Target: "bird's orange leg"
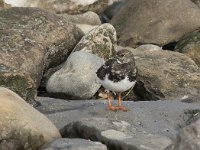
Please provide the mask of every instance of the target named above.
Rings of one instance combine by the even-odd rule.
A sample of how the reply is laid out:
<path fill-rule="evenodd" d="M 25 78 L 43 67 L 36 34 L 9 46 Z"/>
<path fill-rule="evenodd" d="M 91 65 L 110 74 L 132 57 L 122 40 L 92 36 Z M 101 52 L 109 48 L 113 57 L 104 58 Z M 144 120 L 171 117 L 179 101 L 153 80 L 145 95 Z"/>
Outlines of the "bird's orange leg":
<path fill-rule="evenodd" d="M 110 110 L 115 110 L 115 108 L 116 107 L 112 106 L 111 101 L 111 97 L 109 92 L 107 93 L 108 103 L 108 107 L 107 105 L 109 111 Z"/>
<path fill-rule="evenodd" d="M 118 93 L 118 104 L 116 108 L 117 110 L 121 110 L 125 111 L 129 110 L 127 108 L 122 106 L 121 101 L 121 93 Z"/>

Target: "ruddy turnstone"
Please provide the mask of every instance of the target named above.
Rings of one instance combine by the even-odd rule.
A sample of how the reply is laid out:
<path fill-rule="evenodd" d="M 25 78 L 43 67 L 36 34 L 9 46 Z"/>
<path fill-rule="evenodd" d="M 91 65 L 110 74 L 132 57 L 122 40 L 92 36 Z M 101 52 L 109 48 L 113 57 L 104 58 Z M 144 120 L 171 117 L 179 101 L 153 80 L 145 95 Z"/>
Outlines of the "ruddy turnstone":
<path fill-rule="evenodd" d="M 108 90 L 108 110 L 120 110 L 127 111 L 127 108 L 123 107 L 121 103 L 121 92 L 123 92 L 129 89 L 134 86 L 136 82 L 137 70 L 135 65 L 135 61 L 134 56 L 131 51 L 124 49 L 121 50 L 117 52 L 115 57 L 107 60 L 97 71 L 97 76 L 101 85 L 107 90 Z M 113 106 L 111 103 L 111 98 L 109 90 L 117 94 L 118 96 L 118 104 L 117 106 Z"/>

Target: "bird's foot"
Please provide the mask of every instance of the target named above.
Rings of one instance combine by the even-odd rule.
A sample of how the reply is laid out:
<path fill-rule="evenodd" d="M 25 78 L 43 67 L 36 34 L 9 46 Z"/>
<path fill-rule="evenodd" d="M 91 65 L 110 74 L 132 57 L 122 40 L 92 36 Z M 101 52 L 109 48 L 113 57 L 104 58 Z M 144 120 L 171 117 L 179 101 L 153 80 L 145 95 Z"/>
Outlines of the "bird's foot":
<path fill-rule="evenodd" d="M 108 110 L 116 111 L 120 110 L 124 111 L 128 111 L 129 110 L 125 107 L 121 106 L 114 106 L 110 105 L 112 106 L 108 106 Z"/>
<path fill-rule="evenodd" d="M 115 106 L 109 105 L 108 106 L 108 110 L 110 110 L 114 111 L 115 110 Z"/>

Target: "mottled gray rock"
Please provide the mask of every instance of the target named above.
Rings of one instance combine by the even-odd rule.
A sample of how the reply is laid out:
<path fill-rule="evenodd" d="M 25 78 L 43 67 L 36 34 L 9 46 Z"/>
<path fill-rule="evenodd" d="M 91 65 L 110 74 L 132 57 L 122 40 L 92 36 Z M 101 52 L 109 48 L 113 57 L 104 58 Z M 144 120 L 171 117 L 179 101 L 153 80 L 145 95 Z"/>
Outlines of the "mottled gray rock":
<path fill-rule="evenodd" d="M 198 66 L 200 67 L 200 29 L 197 30 L 187 34 L 180 39 L 177 44 L 175 48 L 175 51 L 181 52 L 182 53 L 193 59 Z"/>
<path fill-rule="evenodd" d="M 183 54 L 176 52 L 159 50 L 155 50 L 147 49 L 149 50 L 141 49 L 132 49 L 127 47 L 127 49 L 131 50 L 135 56 L 136 60 L 136 65 L 138 69 L 138 76 L 136 85 L 134 89 L 135 94 L 142 100 L 153 100 L 162 99 L 173 100 L 182 97 L 186 95 L 200 96 L 200 70 L 199 68 L 192 59 L 188 57 Z"/>
<path fill-rule="evenodd" d="M 106 145 L 112 144 L 114 146 L 113 149 L 121 148 L 123 150 L 130 146 L 135 147 L 137 146 L 140 149 L 145 149 L 145 146 L 149 146 L 149 149 L 153 144 L 157 149 L 165 147 L 167 144 L 171 144 L 169 138 L 175 139 L 177 135 L 180 128 L 186 125 L 191 116 L 188 112 L 199 109 L 200 105 L 200 102 L 192 103 L 184 103 L 179 100 L 173 101 L 155 101 L 137 102 L 133 102 L 127 101 L 122 103 L 130 110 L 126 112 L 121 111 L 117 112 L 109 111 L 106 109 L 107 101 L 95 101 L 91 100 L 79 101 L 65 101 L 57 99 L 45 98 L 37 98 L 41 103 L 43 105 L 37 108 L 42 112 L 51 120 L 55 123 L 60 130 L 63 135 L 68 132 L 76 138 L 78 133 L 82 137 L 89 138 L 96 141 L 97 139 L 106 140 L 106 141 L 110 140 L 111 142 L 106 143 Z M 82 118 L 90 118 L 83 121 Z M 67 125 L 68 123 L 68 127 L 64 129 L 63 127 Z M 118 140 L 121 142 L 116 142 Z"/>
<path fill-rule="evenodd" d="M 155 51 L 162 50 L 162 48 L 156 45 L 150 44 L 145 44 L 144 45 L 140 45 L 138 48 L 137 46 L 137 50 L 142 50 Z"/>
<path fill-rule="evenodd" d="M 76 24 L 77 27 L 86 35 L 87 34 L 92 30 L 98 27 L 96 24 L 95 26 L 84 24 Z"/>
<path fill-rule="evenodd" d="M 180 130 L 180 132 L 177 139 L 174 144 L 167 148 L 165 149 L 168 150 L 199 150 L 200 148 L 200 119 L 196 121 L 196 122 L 189 125 Z M 200 113 L 200 110 L 198 110 L 197 113 Z"/>
<path fill-rule="evenodd" d="M 117 43 L 116 42 L 116 32 L 114 27 L 110 24 L 106 23 L 107 24 L 102 24 L 102 25 L 96 28 L 84 36 L 83 37 L 80 41 L 76 46 L 73 51 L 82 51 L 92 53 L 97 55 L 102 58 L 109 58 L 112 54 L 114 50 L 114 48 L 113 44 Z"/>
<path fill-rule="evenodd" d="M 136 0 L 132 1 L 130 0 L 124 8 L 120 10 L 120 12 L 116 15 L 115 15 L 111 21 L 111 25 L 112 23 L 116 29 L 117 33 L 119 37 L 119 44 L 125 46 L 135 47 L 138 45 L 149 43 L 153 43 L 162 46 L 171 42 L 177 41 L 185 34 L 196 29 L 200 26 L 200 9 L 190 0 L 172 0 L 168 1 L 158 0 Z"/>
<path fill-rule="evenodd" d="M 62 16 L 68 20 L 76 24 L 77 27 L 85 34 L 86 34 L 93 29 L 97 27 L 99 26 L 97 25 L 101 25 L 101 22 L 99 16 L 95 13 L 90 11 L 82 14 L 75 15 L 65 14 L 67 13 L 61 14 L 59 15 Z"/>
<path fill-rule="evenodd" d="M 91 11 L 87 11 L 89 12 L 86 12 L 82 14 L 72 15 L 64 13 L 65 14 L 59 14 L 59 16 L 62 16 L 67 19 L 67 20 L 72 22 L 76 24 L 81 24 L 96 25 L 101 25 L 101 22 L 99 16 L 95 13 Z"/>
<path fill-rule="evenodd" d="M 200 8 L 200 0 L 190 0 L 193 2 Z"/>
<path fill-rule="evenodd" d="M 35 150 L 42 146 L 42 145 L 50 142 L 56 139 L 61 137 L 59 132 L 57 128 L 52 123 L 49 119 L 29 105 L 20 97 L 15 93 L 5 88 L 0 87 L 0 134 L 0 149 L 3 150 Z"/>
<path fill-rule="evenodd" d="M 49 68 L 57 66 L 65 60 L 78 41 L 81 39 L 82 34 L 78 28 L 64 19 L 56 15 L 46 11 L 36 8 L 19 8 L 15 7 L 17 8 L 12 8 L 0 10 L 0 77 L 0 85 L 8 88 L 14 91 L 20 95 L 24 99 L 30 102 L 35 98 L 40 81 L 43 73 Z"/>
<path fill-rule="evenodd" d="M 43 0 L 45 1 L 37 0 L 22 0 L 18 1 L 4 0 L 6 1 L 14 7 L 37 7 L 53 11 L 57 13 L 65 13 L 74 14 L 78 14 L 89 11 L 93 11 L 97 13 L 100 13 L 110 4 L 110 0 L 64 0 L 66 1 L 60 0 Z"/>
<path fill-rule="evenodd" d="M 147 131 L 140 131 L 138 130 L 133 126 L 127 122 L 113 119 L 101 118 L 84 118 L 79 121 L 71 123 L 64 127 L 62 131 L 63 136 L 79 137 L 80 136 L 86 139 L 88 139 L 100 141 L 104 143 L 111 149 L 133 150 L 138 150 L 136 149 L 143 150 L 149 149 L 158 150 L 163 150 L 172 143 L 170 139 L 169 138 L 151 134 L 146 132 Z"/>
<path fill-rule="evenodd" d="M 58 139 L 48 144 L 41 148 L 41 150 L 57 150 L 55 149 L 64 150 L 107 150 L 107 147 L 99 142 L 93 142 L 89 140 L 81 139 L 77 139 L 75 138 L 71 139 L 65 138 L 61 138 L 63 139 Z"/>
<path fill-rule="evenodd" d="M 80 52 L 75 52 L 70 55 L 65 63 L 62 68 L 53 74 L 50 78 L 47 83 L 47 92 L 52 94 L 52 96 L 57 97 L 67 97 L 71 99 L 86 99 L 90 98 L 96 93 L 100 86 L 96 81 L 96 70 L 102 65 L 104 61 L 100 58 L 93 54 L 87 53 L 88 52 L 78 51 Z"/>

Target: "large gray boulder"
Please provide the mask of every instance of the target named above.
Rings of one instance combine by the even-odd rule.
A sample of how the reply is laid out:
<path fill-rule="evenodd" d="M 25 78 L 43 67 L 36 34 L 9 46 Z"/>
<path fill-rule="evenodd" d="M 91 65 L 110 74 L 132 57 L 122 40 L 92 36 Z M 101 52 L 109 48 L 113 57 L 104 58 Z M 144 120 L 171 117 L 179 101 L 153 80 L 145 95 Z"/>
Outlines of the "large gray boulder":
<path fill-rule="evenodd" d="M 92 53 L 97 55 L 102 58 L 107 59 L 113 54 L 115 49 L 114 50 L 114 45 L 116 42 L 116 31 L 114 27 L 110 24 L 108 23 L 106 23 L 94 29 L 90 32 L 84 36 L 83 37 L 76 46 L 73 51 L 82 51 Z"/>
<path fill-rule="evenodd" d="M 113 45 L 116 41 L 116 32 L 113 26 L 109 24 L 104 24 L 96 28 L 91 31 L 83 37 L 73 50 L 74 54 L 70 56 L 64 66 L 58 71 L 51 76 L 47 83 L 47 92 L 51 94 L 51 96 L 56 96 L 73 99 L 87 99 L 92 97 L 97 91 L 100 87 L 100 84 L 96 83 L 96 72 L 99 67 L 103 64 L 103 58 L 109 58 L 115 50 Z"/>
<path fill-rule="evenodd" d="M 111 24 L 113 24 L 117 31 L 119 38 L 119 44 L 125 46 L 135 47 L 139 45 L 149 43 L 153 43 L 162 46 L 171 42 L 178 41 L 184 34 L 194 30 L 200 27 L 200 10 L 198 6 L 194 4 L 191 0 L 164 0 L 166 1 L 160 0 L 136 0 L 132 1 L 130 0 L 123 9 L 121 9 L 117 15 L 115 15 L 111 21 Z"/>
<path fill-rule="evenodd" d="M 192 59 L 183 54 L 176 52 L 164 50 L 148 49 L 144 49 L 140 48 L 136 49 L 128 48 L 127 49 L 131 50 L 135 56 L 136 60 L 136 65 L 138 69 L 138 76 L 136 85 L 134 89 L 136 95 L 143 100 L 156 100 L 161 99 L 172 100 L 186 96 L 200 96 L 200 72 L 199 68 Z"/>
<path fill-rule="evenodd" d="M 88 99 L 92 97 L 97 91 L 100 87 L 100 86 L 101 85 L 96 82 L 96 72 L 98 68 L 102 65 L 104 61 L 96 55 L 81 51 L 78 51 L 71 54 L 61 69 L 54 73 L 50 78 L 47 83 L 47 92 L 51 94 L 51 96 L 56 97 L 61 97 L 73 99 Z"/>
<path fill-rule="evenodd" d="M 93 142 L 89 140 L 75 138 L 71 139 L 67 138 L 61 138 L 63 139 L 58 139 L 48 144 L 41 148 L 41 150 L 53 150 L 57 149 L 62 150 L 107 150 L 107 147 L 101 143 L 99 142 Z"/>
<path fill-rule="evenodd" d="M 96 25 L 101 25 L 101 22 L 99 16 L 95 13 L 91 11 L 87 11 L 87 12 L 80 14 L 74 15 L 66 14 L 68 13 L 59 14 L 57 15 L 65 17 L 66 19 L 76 24 L 81 24 Z"/>
<path fill-rule="evenodd" d="M 0 28 L 3 30 L 0 30 L 0 86 L 7 87 L 12 90 L 19 94 L 24 99 L 30 102 L 35 98 L 40 81 L 43 73 L 49 68 L 54 67 L 65 61 L 71 51 L 76 44 L 80 39 L 83 33 L 74 25 L 63 18 L 46 11 L 36 8 L 13 8 L 0 10 Z"/>
<path fill-rule="evenodd" d="M 99 26 L 100 24 L 101 26 L 101 22 L 99 16 L 95 13 L 91 11 L 89 11 L 87 12 L 82 14 L 72 15 L 66 13 L 60 14 L 58 15 L 62 16 L 68 20 L 76 24 L 77 27 L 81 29 L 82 32 L 86 34 L 93 29 Z"/>
<path fill-rule="evenodd" d="M 43 115 L 28 104 L 20 97 L 15 93 L 5 88 L 0 87 L 0 134 L 0 149 L 3 150 L 36 150 L 41 147 L 41 146 L 54 140 L 61 137 L 59 132 L 57 128 L 52 124 L 52 122 Z"/>

